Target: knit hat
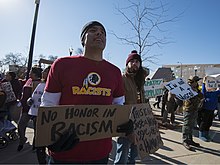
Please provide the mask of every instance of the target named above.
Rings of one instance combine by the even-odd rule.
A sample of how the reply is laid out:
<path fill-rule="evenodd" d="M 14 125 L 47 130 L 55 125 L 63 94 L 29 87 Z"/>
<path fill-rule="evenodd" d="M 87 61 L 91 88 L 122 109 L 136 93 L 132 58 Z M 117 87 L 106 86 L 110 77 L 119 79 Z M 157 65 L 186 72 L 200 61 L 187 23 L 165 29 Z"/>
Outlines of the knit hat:
<path fill-rule="evenodd" d="M 86 23 L 82 29 L 80 37 L 81 41 L 81 43 L 84 47 L 83 39 L 84 41 L 84 37 L 89 28 L 93 27 L 94 26 L 101 26 L 104 30 L 106 36 L 106 31 L 103 25 L 97 21 L 90 21 L 92 22 L 88 22 L 87 25 Z"/>
<path fill-rule="evenodd" d="M 137 51 L 136 50 L 132 50 L 131 53 L 132 54 L 129 54 L 127 59 L 126 62 L 126 67 L 128 65 L 129 61 L 133 59 L 137 59 L 140 63 L 141 64 L 142 63 L 141 56 L 137 54 Z"/>

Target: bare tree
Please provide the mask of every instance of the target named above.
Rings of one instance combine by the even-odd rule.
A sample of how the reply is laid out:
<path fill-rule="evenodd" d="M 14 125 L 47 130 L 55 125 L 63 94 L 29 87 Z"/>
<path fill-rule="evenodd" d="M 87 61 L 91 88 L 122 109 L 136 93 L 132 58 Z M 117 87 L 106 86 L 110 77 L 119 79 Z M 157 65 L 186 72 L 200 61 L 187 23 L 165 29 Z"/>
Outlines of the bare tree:
<path fill-rule="evenodd" d="M 4 66 L 2 61 L 0 61 L 0 75 L 3 71 L 4 72 L 3 66 Z"/>
<path fill-rule="evenodd" d="M 169 23 L 173 23 L 179 20 L 179 19 L 184 12 L 182 12 L 177 15 L 170 18 L 168 15 L 169 8 L 169 4 L 165 3 L 161 1 L 144 0 L 134 0 L 134 2 L 128 0 L 130 5 L 124 8 L 116 7 L 117 12 L 124 17 L 126 21 L 125 24 L 134 32 L 121 37 L 112 31 L 111 33 L 124 44 L 131 45 L 137 50 L 142 57 L 143 61 L 147 61 L 156 64 L 156 60 L 159 55 L 153 54 L 155 55 L 149 55 L 151 48 L 155 46 L 160 47 L 165 44 L 172 43 L 171 39 L 167 38 L 164 33 L 169 32 L 164 27 Z"/>
<path fill-rule="evenodd" d="M 38 63 L 40 59 L 45 59 L 47 57 L 45 55 L 41 54 L 39 55 L 35 58 L 34 58 L 33 62 L 36 63 Z"/>
<path fill-rule="evenodd" d="M 49 55 L 48 59 L 51 61 L 55 61 L 58 57 L 58 56 Z"/>
<path fill-rule="evenodd" d="M 4 62 L 0 61 L 0 67 L 3 67 L 3 63 Z"/>
<path fill-rule="evenodd" d="M 2 64 L 5 65 L 14 65 L 25 66 L 27 63 L 27 58 L 23 57 L 21 53 L 8 53 L 10 54 L 6 54 L 4 59 L 2 60 Z"/>

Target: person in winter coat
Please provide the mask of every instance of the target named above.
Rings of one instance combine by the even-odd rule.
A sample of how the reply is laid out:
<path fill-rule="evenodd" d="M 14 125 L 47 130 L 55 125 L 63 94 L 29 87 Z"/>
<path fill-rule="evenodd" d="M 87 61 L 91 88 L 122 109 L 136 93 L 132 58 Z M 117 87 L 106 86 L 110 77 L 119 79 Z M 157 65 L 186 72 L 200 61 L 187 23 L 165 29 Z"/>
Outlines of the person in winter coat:
<path fill-rule="evenodd" d="M 190 76 L 188 80 L 188 84 L 191 86 L 192 90 L 198 93 L 198 95 L 197 95 L 192 98 L 188 100 L 183 101 L 183 122 L 182 133 L 183 145 L 186 149 L 191 150 L 192 150 L 192 146 L 199 147 L 200 147 L 200 144 L 193 141 L 193 130 L 195 123 L 197 119 L 198 113 L 198 107 L 200 104 L 203 98 L 203 96 L 201 92 L 198 88 L 198 81 L 203 78 L 199 78 L 198 76 Z"/>
<path fill-rule="evenodd" d="M 144 93 L 144 87 L 146 71 L 142 68 L 142 63 L 141 56 L 137 54 L 137 50 L 133 50 L 129 55 L 126 61 L 126 70 L 124 74 L 123 75 L 123 79 L 125 90 L 125 104 L 132 104 L 143 103 L 145 102 Z M 117 140 L 117 148 L 115 160 L 114 164 L 135 164 L 135 159 L 138 155 L 137 145 L 127 136 L 125 137 L 119 137 Z"/>
<path fill-rule="evenodd" d="M 171 122 L 172 125 L 175 125 L 175 111 L 177 107 L 177 105 L 175 99 L 176 96 L 169 91 L 168 90 L 167 96 L 166 107 L 164 113 L 163 111 L 163 116 L 162 123 L 164 126 L 168 126 Z M 170 120 L 168 123 L 168 113 L 170 113 Z"/>
<path fill-rule="evenodd" d="M 206 75 L 203 79 L 202 90 L 203 96 L 204 94 L 204 100 L 205 98 L 202 109 L 199 112 L 198 118 L 199 132 L 199 138 L 204 141 L 207 142 L 211 141 L 210 132 L 210 128 L 212 125 L 213 120 L 214 112 L 217 108 L 218 102 L 218 98 L 220 95 L 220 90 L 217 90 L 217 88 L 211 89 L 212 88 L 207 88 L 206 83 L 207 77 Z"/>

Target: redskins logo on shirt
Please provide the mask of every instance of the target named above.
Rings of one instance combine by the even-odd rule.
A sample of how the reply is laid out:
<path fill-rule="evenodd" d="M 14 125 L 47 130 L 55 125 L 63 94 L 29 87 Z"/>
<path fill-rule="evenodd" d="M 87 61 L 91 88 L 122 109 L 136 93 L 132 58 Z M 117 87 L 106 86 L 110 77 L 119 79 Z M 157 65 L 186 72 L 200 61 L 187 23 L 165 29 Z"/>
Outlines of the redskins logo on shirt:
<path fill-rule="evenodd" d="M 88 79 L 88 83 L 95 86 L 99 84 L 101 82 L 101 78 L 100 78 L 99 74 L 98 74 L 94 72 L 90 73 L 87 77 Z"/>
<path fill-rule="evenodd" d="M 82 85 L 84 85 L 81 87 L 77 86 L 73 86 L 72 89 L 73 94 L 76 95 L 95 95 L 110 96 L 111 94 L 111 89 L 109 88 L 105 88 L 99 87 L 100 81 L 101 83 L 101 78 L 99 74 L 95 72 L 92 72 L 88 74 L 84 80 Z"/>

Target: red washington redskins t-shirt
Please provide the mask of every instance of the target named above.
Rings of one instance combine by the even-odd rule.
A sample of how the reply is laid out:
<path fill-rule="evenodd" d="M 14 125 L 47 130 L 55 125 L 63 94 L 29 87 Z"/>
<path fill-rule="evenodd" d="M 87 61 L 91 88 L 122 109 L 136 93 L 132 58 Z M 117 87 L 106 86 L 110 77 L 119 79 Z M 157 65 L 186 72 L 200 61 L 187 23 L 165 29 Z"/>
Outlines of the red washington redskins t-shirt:
<path fill-rule="evenodd" d="M 100 61 L 96 61 L 88 59 L 82 56 L 73 56 L 61 58 L 55 61 L 51 68 L 46 85 L 45 90 L 51 93 L 56 93 L 61 92 L 60 105 L 111 105 L 114 98 L 123 96 L 124 92 L 121 73 L 119 68 L 108 62 L 104 60 Z M 54 159 L 58 160 L 69 161 L 77 161 L 75 162 L 97 160 L 101 159 L 105 157 L 111 152 L 112 146 L 112 138 L 106 138 L 104 139 L 80 142 L 72 149 L 68 151 L 56 153 L 52 152 L 51 155 Z"/>

